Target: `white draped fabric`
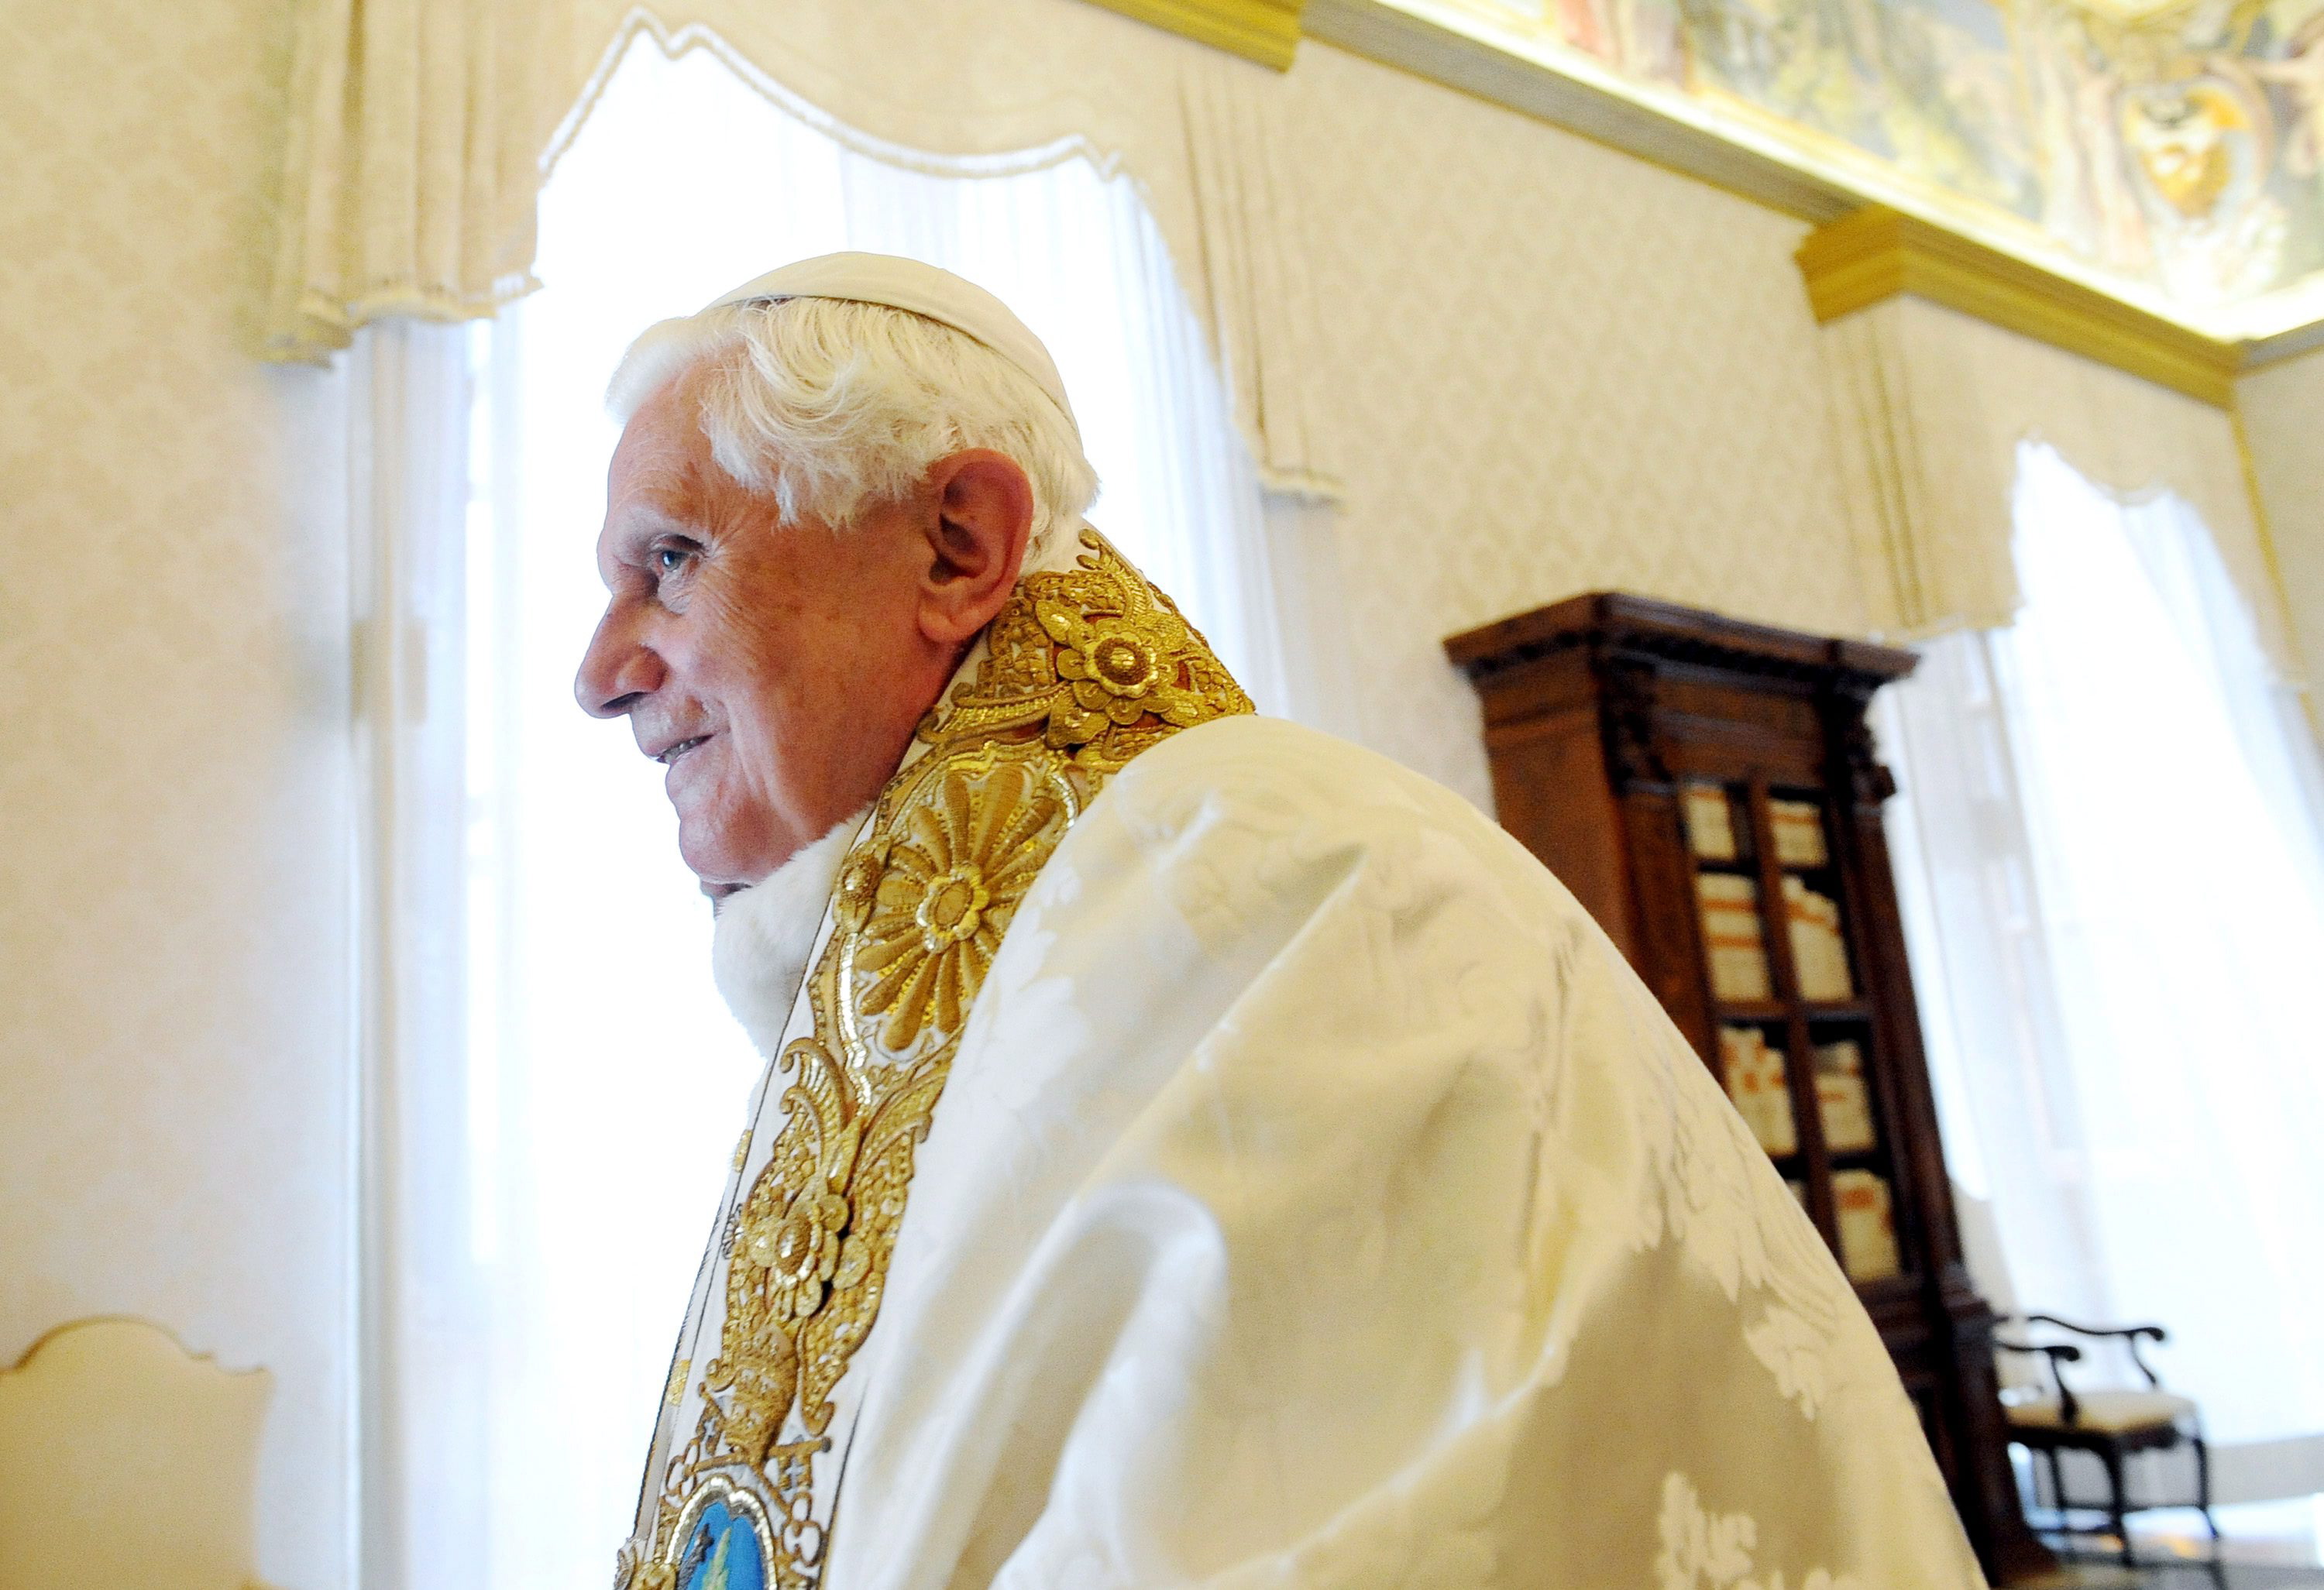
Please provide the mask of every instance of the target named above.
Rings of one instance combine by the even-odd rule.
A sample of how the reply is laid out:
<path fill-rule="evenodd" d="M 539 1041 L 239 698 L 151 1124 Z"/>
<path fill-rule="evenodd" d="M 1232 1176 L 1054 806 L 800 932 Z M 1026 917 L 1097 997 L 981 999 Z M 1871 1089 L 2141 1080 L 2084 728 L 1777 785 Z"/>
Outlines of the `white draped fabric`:
<path fill-rule="evenodd" d="M 825 1582 L 856 1590 L 1497 1586 L 1966 1587 L 1982 1583 L 1896 1374 L 1847 1281 L 1696 1055 L 1588 914 L 1533 858 L 1461 798 L 1369 752 L 1282 721 L 1241 716 L 1194 728 L 1131 761 L 1073 825 L 1019 907 L 978 995 L 918 1164 L 876 1322 L 836 1395 L 830 1472 L 840 1475 Z M 718 1337 L 727 1224 L 715 1227 L 689 1346 L 696 1373 Z M 808 999 L 743 1005 L 770 1055 L 814 1025 Z M 769 1174 L 785 1089 L 771 1086 L 728 1198 Z M 695 1428 L 674 1374 L 669 1429 Z"/>
<path fill-rule="evenodd" d="M 1329 508 L 1261 490 L 1168 257 L 1135 188 L 1067 148 L 1010 175 L 945 177 L 850 149 L 705 50 L 672 58 L 644 38 L 608 81 L 543 198 L 540 258 L 548 284 L 476 335 L 456 328 L 392 323 L 361 332 L 355 349 L 373 401 L 357 430 L 372 446 L 378 593 L 367 607 L 375 719 L 374 1052 L 368 1061 L 374 1399 L 366 1460 L 366 1582 L 409 1586 L 563 1586 L 603 1581 L 633 1498 L 645 1429 L 724 1159 L 757 1063 L 710 987 L 707 912 L 676 861 L 667 802 L 622 729 L 588 721 L 572 704 L 570 677 L 603 598 L 590 555 L 614 431 L 599 394 L 629 335 L 778 262 L 847 247 L 917 253 L 999 290 L 1055 351 L 1105 485 L 1096 511 L 1119 543 L 1170 579 L 1192 615 L 1265 702 L 1330 723 L 1339 698 L 1315 669 L 1287 666 L 1284 624 L 1320 625 L 1277 593 L 1293 577 L 1330 598 Z M 478 397 L 473 438 L 458 423 L 472 382 Z"/>
<path fill-rule="evenodd" d="M 1905 639 L 2006 622 L 2019 598 L 2007 552 L 2008 458 L 1985 433 L 1984 390 L 1958 338 L 1951 312 L 1912 298 L 1897 297 L 1823 326 L 1820 340 L 1840 473 L 1871 630 L 1885 638 Z"/>
<path fill-rule="evenodd" d="M 570 0 L 308 0 L 297 7 L 275 259 L 263 346 L 269 358 L 317 361 L 348 344 L 358 327 L 392 317 L 450 322 L 486 317 L 537 285 L 530 274 L 542 152 L 574 91 L 575 10 Z"/>
<path fill-rule="evenodd" d="M 632 41 L 650 37 L 672 53 L 706 49 L 862 145 L 914 152 L 923 170 L 1023 170 L 1080 152 L 1140 181 L 1225 376 L 1235 422 L 1269 489 L 1332 499 L 1341 491 L 1316 371 L 1316 331 L 1296 190 L 1283 170 L 1266 69 L 1069 0 L 989 0 L 982 7 L 929 7 L 912 0 L 851 0 L 842 6 L 684 3 L 647 9 L 626 0 L 318 0 L 300 8 L 283 180 L 284 214 L 266 336 L 272 357 L 311 360 L 346 345 L 354 327 L 392 315 L 450 320 L 487 317 L 535 286 L 536 207 L 546 175 L 576 137 Z"/>
<path fill-rule="evenodd" d="M 448 1061 L 461 1053 L 468 924 L 463 911 L 468 861 L 459 793 L 463 754 L 466 586 L 460 538 L 468 496 L 469 347 L 459 329 L 401 322 L 364 328 L 353 345 L 348 438 L 358 758 L 362 799 L 356 874 L 364 997 L 356 1169 L 360 1177 L 359 1338 L 368 1374 L 361 1389 L 362 1571 L 365 1583 L 447 1582 L 410 1569 L 429 1549 L 405 1521 L 463 1516 L 478 1490 L 486 1450 L 472 1415 L 493 1383 L 489 1346 L 479 1332 L 478 1269 L 467 1261 L 473 1163 L 432 1153 L 443 1126 L 463 1117 L 468 1080 Z"/>
<path fill-rule="evenodd" d="M 2231 415 L 2207 403 L 1932 302 L 1900 295 L 1824 326 L 1820 335 L 1838 452 L 1871 630 L 1902 640 L 2007 624 L 2020 602 L 2019 572 L 2011 553 L 2019 444 L 2031 436 L 2046 440 L 2083 473 L 2120 495 L 2170 491 L 2200 515 L 2255 625 L 2258 641 L 2278 672 L 2295 680 L 2304 673 L 2289 640 L 2282 591 L 2265 551 Z"/>
<path fill-rule="evenodd" d="M 2268 1495 L 2314 1487 L 2313 1457 L 2273 1448 L 2288 1466 L 2270 1475 L 2259 1445 L 2324 1435 L 2324 1276 L 2316 1263 L 2324 1189 L 2313 1146 L 2324 1131 L 2324 1060 L 2308 994 L 2324 956 L 2324 822 L 2314 743 L 2297 698 L 2265 657 L 2249 606 L 2200 514 L 2174 495 L 2119 499 L 2088 482 L 2049 446 L 2030 443 L 2020 453 L 2015 554 L 2025 601 L 2013 627 L 1933 645 L 1917 677 L 1893 691 L 1885 732 L 1904 785 L 1895 849 L 1954 1173 L 1991 1201 L 2020 1304 L 2079 1318 L 2163 1322 L 2174 1339 L 2158 1356 L 2172 1385 L 2200 1401 L 2212 1436 L 2256 1457 L 2223 1454 L 2222 1491 Z"/>

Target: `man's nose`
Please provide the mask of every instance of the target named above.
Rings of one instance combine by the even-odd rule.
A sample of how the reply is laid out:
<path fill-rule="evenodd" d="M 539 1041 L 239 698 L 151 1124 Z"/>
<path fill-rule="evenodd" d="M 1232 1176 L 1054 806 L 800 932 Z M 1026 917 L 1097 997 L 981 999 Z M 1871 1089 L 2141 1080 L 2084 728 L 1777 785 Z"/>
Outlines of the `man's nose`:
<path fill-rule="evenodd" d="M 617 607 L 608 611 L 595 632 L 576 676 L 576 699 L 584 711 L 597 718 L 620 717 L 660 685 L 667 673 L 658 655 L 638 640 Z"/>

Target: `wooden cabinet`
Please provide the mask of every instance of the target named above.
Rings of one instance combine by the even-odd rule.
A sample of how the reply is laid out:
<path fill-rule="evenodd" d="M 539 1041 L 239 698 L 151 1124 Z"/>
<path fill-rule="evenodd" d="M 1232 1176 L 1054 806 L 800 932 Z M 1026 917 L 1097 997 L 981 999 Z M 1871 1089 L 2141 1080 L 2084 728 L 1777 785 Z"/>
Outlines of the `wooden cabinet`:
<path fill-rule="evenodd" d="M 1911 653 L 1766 628 L 1628 594 L 1579 596 L 1447 640 L 1447 650 L 1480 693 L 1499 816 L 1591 909 L 1720 1080 L 1842 1264 L 1890 1349 L 1989 1576 L 2006 1581 L 2052 1566 L 2023 1519 L 2007 1454 L 1989 1343 L 1995 1319 L 1966 1277 L 1921 1039 L 1880 811 L 1895 785 L 1875 756 L 1865 716 L 1873 694 L 1915 666 Z"/>

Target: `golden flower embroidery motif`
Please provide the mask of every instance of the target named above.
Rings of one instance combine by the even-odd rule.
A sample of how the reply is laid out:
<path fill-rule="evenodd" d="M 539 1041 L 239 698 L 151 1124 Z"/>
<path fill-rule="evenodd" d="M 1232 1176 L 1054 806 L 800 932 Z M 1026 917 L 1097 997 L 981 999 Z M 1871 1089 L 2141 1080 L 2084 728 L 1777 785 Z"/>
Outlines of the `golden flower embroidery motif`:
<path fill-rule="evenodd" d="M 992 897 L 981 869 L 973 863 L 961 863 L 930 883 L 914 916 L 921 928 L 924 946 L 929 954 L 941 953 L 945 947 L 973 939 L 981 927 Z"/>
<path fill-rule="evenodd" d="M 931 791 L 905 808 L 862 928 L 854 962 L 859 972 L 875 974 L 860 997 L 860 1011 L 885 1018 L 881 1041 L 890 1052 L 902 1053 L 927 1030 L 944 1037 L 958 1030 L 998 947 L 1010 916 L 1035 879 L 1051 848 L 1036 841 L 1066 815 L 1059 801 L 1022 766 L 1007 762 L 985 772 L 957 766 L 946 768 Z"/>
<path fill-rule="evenodd" d="M 842 1236 L 850 1214 L 846 1199 L 832 1193 L 810 1190 L 797 1196 L 779 1213 L 762 1218 L 742 1233 L 742 1255 L 768 1273 L 768 1296 L 777 1319 L 805 1319 L 820 1308 L 839 1264 Z"/>
<path fill-rule="evenodd" d="M 1191 674 L 1204 649 L 1188 624 L 1160 606 L 1117 615 L 1092 614 L 1069 602 L 1049 600 L 1036 603 L 1036 618 L 1057 648 L 1055 668 L 1068 690 L 1052 709 L 1048 737 L 1050 744 L 1063 746 L 1087 741 L 1110 725 L 1127 726 L 1150 715 L 1174 726 L 1188 726 L 1213 714 Z"/>
<path fill-rule="evenodd" d="M 1079 537 L 1084 552 L 1072 569 L 1032 575 L 986 631 L 987 656 L 973 678 L 956 685 L 945 703 L 921 721 L 918 737 L 930 744 L 1017 743 L 1019 731 L 1031 731 L 1049 749 L 1071 752 L 1078 773 L 1103 777 L 1178 728 L 1253 710 L 1252 703 L 1168 598 L 1148 584 L 1102 538 L 1085 527 Z"/>

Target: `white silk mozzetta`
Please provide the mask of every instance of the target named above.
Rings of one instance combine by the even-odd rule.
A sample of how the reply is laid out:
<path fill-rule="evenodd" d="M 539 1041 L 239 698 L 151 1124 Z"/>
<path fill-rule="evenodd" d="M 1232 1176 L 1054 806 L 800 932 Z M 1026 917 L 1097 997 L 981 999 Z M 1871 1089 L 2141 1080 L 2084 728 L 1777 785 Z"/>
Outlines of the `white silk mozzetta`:
<path fill-rule="evenodd" d="M 1137 758 L 1087 807 L 1025 897 L 978 996 L 917 1169 L 876 1325 L 847 1374 L 853 1424 L 821 1582 L 854 1590 L 1130 1586 L 1971 1586 L 1981 1580 L 1908 1402 L 1849 1286 L 1698 1059 L 1578 904 L 1528 854 L 1460 798 L 1379 757 L 1286 722 L 1239 716 L 1189 730 Z"/>

